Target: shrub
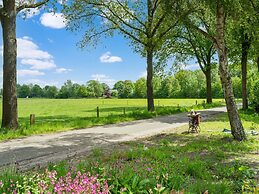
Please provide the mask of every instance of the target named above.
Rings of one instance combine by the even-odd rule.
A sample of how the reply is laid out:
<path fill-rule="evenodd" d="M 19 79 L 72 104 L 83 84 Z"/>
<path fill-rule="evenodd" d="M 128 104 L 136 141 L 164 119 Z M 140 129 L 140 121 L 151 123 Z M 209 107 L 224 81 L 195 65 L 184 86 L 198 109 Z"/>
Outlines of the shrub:
<path fill-rule="evenodd" d="M 21 193 L 50 194 L 54 193 L 55 194 L 60 194 L 65 193 L 70 194 L 74 193 L 79 194 L 85 193 L 94 194 L 98 193 L 99 194 L 109 194 L 109 189 L 107 181 L 98 179 L 98 176 L 91 175 L 90 173 L 82 173 L 79 171 L 75 174 L 68 172 L 63 178 L 62 176 L 58 178 L 56 171 L 47 171 L 42 174 L 37 173 L 32 176 L 24 175 L 22 181 L 18 181 L 14 182 L 13 179 L 6 183 L 0 182 L 0 192 L 3 193 L 14 193 L 12 194 Z M 5 187 L 5 184 L 9 186 Z M 8 183 L 11 182 L 11 184 Z"/>
<path fill-rule="evenodd" d="M 259 79 L 258 79 L 254 81 L 251 87 L 250 96 L 250 101 L 252 105 L 255 109 L 255 110 L 258 114 L 259 110 Z"/>

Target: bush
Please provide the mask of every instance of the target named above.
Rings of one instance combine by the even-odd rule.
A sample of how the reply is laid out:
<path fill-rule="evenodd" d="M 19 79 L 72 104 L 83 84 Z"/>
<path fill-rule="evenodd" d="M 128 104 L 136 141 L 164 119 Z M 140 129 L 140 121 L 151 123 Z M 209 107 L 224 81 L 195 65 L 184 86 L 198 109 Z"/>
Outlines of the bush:
<path fill-rule="evenodd" d="M 47 171 L 42 174 L 37 173 L 33 175 L 24 175 L 23 179 L 19 181 L 8 180 L 10 182 L 5 182 L 0 181 L 0 193 L 37 193 L 41 194 L 46 193 L 46 194 L 55 193 L 59 194 L 64 193 L 72 194 L 73 193 L 81 194 L 82 193 L 88 193 L 109 194 L 109 188 L 106 180 L 98 180 L 98 176 L 94 176 L 89 173 L 81 173 L 79 170 L 76 174 L 69 172 L 63 177 L 62 176 L 58 177 L 57 171 Z"/>
<path fill-rule="evenodd" d="M 259 113 L 259 79 L 255 80 L 252 84 L 250 94 L 250 98 L 249 96 L 251 104 L 255 109 L 256 112 Z"/>

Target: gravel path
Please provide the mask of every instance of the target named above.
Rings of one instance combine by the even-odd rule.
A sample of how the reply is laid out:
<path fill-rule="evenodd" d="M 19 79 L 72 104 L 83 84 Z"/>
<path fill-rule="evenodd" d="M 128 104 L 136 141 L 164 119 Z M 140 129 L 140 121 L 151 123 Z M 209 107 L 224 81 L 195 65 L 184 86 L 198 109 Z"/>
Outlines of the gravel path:
<path fill-rule="evenodd" d="M 39 165 L 43 166 L 48 164 L 50 162 L 57 162 L 69 158 L 77 157 L 77 156 L 89 154 L 93 148 L 111 146 L 117 143 L 155 135 L 169 130 L 173 130 L 188 123 L 188 119 L 186 113 L 181 113 L 173 115 L 154 118 L 150 119 L 103 126 L 95 127 L 84 129 L 75 130 L 53 134 L 36 135 L 24 138 L 16 139 L 4 142 L 0 142 L 0 168 L 5 168 L 9 166 L 16 165 L 23 169 L 29 169 Z M 214 115 L 226 112 L 226 108 L 222 107 L 220 108 L 216 108 L 200 111 L 202 116 L 202 120 L 207 120 L 205 119 Z"/>

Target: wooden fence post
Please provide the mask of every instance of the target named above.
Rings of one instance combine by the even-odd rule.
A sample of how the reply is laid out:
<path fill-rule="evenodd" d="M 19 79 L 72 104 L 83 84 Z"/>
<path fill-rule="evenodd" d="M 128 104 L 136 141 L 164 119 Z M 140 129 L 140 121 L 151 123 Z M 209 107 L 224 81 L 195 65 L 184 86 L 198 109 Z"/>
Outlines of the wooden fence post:
<path fill-rule="evenodd" d="M 99 107 L 97 105 L 97 118 L 99 118 Z"/>
<path fill-rule="evenodd" d="M 124 117 L 126 114 L 126 108 L 124 106 L 123 111 Z"/>
<path fill-rule="evenodd" d="M 35 123 L 35 114 L 30 114 L 30 125 L 36 124 Z"/>

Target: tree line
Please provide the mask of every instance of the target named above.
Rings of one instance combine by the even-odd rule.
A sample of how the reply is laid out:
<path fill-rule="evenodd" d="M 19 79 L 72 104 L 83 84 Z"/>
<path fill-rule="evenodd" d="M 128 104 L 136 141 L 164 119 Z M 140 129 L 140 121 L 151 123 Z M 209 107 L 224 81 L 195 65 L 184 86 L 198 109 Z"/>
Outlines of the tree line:
<path fill-rule="evenodd" d="M 67 21 L 67 28 L 73 31 L 83 30 L 83 34 L 82 41 L 78 44 L 82 47 L 93 45 L 94 47 L 101 37 L 113 36 L 119 33 L 129 40 L 133 49 L 142 56 L 146 58 L 147 64 L 146 92 L 147 102 L 147 108 L 150 112 L 155 110 L 154 101 L 154 91 L 153 79 L 155 79 L 156 69 L 155 67 L 158 63 L 158 68 L 164 69 L 163 64 L 158 61 L 165 61 L 173 57 L 177 59 L 184 60 L 188 58 L 196 58 L 202 71 L 206 78 L 206 83 L 207 103 L 212 103 L 212 83 L 211 68 L 214 54 L 217 53 L 218 66 L 220 81 L 223 91 L 229 118 L 232 134 L 235 139 L 240 141 L 246 139 L 243 126 L 239 116 L 234 96 L 233 87 L 233 83 L 229 69 L 229 62 L 235 60 L 241 61 L 242 66 L 242 88 L 243 108 L 248 109 L 247 65 L 249 60 L 256 61 L 259 67 L 258 41 L 259 13 L 259 0 L 237 0 L 233 1 L 225 0 L 206 1 L 202 0 L 189 1 L 183 0 L 141 0 L 137 1 L 127 0 L 117 0 L 111 1 L 99 0 L 69 1 L 63 4 L 63 13 Z M 39 1 L 34 0 L 30 1 L 4 0 L 0 8 L 0 17 L 3 30 L 3 104 L 2 127 L 16 129 L 18 125 L 16 78 L 17 54 L 16 33 L 16 17 L 18 13 L 27 8 L 33 8 L 40 7 L 44 5 L 51 7 L 56 1 L 47 0 Z"/>
<path fill-rule="evenodd" d="M 146 80 L 143 76 L 134 82 L 130 80 L 121 80 L 115 83 L 111 89 L 106 83 L 101 83 L 95 80 L 90 80 L 85 84 L 74 83 L 70 80 L 68 80 L 62 85 L 60 89 L 55 86 L 48 86 L 42 87 L 36 84 L 29 84 L 17 85 L 17 93 L 19 98 L 57 98 L 61 99 L 74 98 L 98 98 L 102 97 L 107 98 L 146 98 Z M 153 80 L 154 90 L 154 98 L 206 98 L 207 94 L 206 89 L 206 78 L 201 70 L 197 70 L 193 71 L 189 70 L 181 70 L 171 76 L 169 75 L 163 77 L 159 76 L 155 76 Z M 231 72 L 233 83 L 233 87 L 235 98 L 242 98 L 241 72 L 237 65 L 232 65 Z M 216 66 L 212 70 L 212 98 L 223 98 L 223 92 Z M 256 83 L 259 82 L 255 67 L 248 71 L 249 76 L 248 83 L 250 89 L 248 93 L 252 103 L 256 101 L 259 95 L 254 95 L 254 91 L 257 87 Z"/>

